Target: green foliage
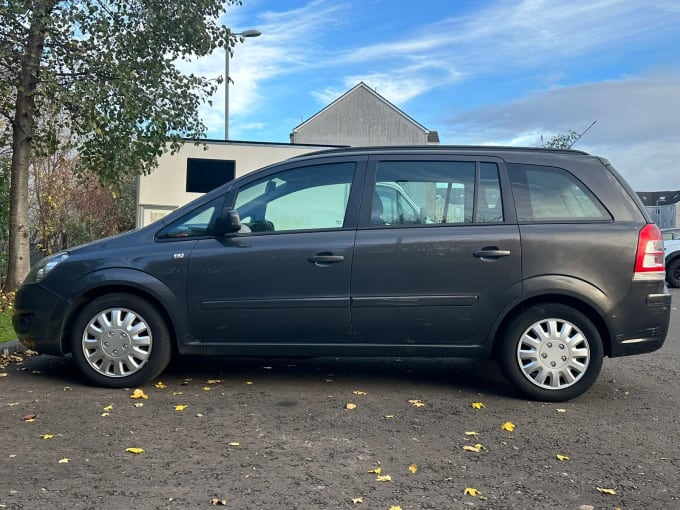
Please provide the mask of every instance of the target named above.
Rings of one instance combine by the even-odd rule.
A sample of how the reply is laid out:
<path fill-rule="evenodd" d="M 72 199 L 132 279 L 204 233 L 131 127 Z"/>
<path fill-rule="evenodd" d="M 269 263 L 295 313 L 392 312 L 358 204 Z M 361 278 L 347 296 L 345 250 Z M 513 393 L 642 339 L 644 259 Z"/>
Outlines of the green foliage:
<path fill-rule="evenodd" d="M 569 130 L 568 134 L 557 134 L 551 137 L 545 142 L 541 136 L 541 142 L 540 146 L 544 148 L 561 149 L 568 149 L 572 147 L 575 142 L 579 139 L 581 135 L 573 130 Z"/>
<path fill-rule="evenodd" d="M 7 341 L 15 339 L 16 335 L 14 331 L 11 323 L 12 307 L 14 299 L 14 293 L 5 294 L 0 291 L 0 344 Z"/>

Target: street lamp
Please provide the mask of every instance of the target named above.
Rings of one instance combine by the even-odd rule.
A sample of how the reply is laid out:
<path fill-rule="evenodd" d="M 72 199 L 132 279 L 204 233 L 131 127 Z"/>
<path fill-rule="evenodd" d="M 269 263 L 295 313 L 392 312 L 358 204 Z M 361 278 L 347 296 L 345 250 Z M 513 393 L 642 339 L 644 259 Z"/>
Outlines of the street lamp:
<path fill-rule="evenodd" d="M 229 47 L 225 47 L 225 52 L 225 123 L 224 136 L 225 142 L 229 137 L 229 69 L 230 55 L 231 51 Z M 240 37 L 242 43 L 245 38 L 258 37 L 262 34 L 260 31 L 251 29 L 238 33 L 233 33 L 232 35 Z"/>

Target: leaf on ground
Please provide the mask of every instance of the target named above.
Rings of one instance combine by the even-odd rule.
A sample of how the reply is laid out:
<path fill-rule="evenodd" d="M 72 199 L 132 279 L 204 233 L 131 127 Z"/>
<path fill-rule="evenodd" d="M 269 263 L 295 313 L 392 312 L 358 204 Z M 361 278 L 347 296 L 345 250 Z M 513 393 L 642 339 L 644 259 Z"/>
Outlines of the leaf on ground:
<path fill-rule="evenodd" d="M 501 429 L 509 432 L 513 432 L 516 427 L 514 423 L 508 421 L 502 424 Z"/>
<path fill-rule="evenodd" d="M 227 504 L 227 500 L 223 499 L 213 498 L 210 501 L 210 505 L 213 506 L 226 506 Z"/>
<path fill-rule="evenodd" d="M 379 475 L 376 477 L 376 481 L 381 482 L 388 482 L 392 481 L 391 475 L 387 474 L 389 475 Z"/>
<path fill-rule="evenodd" d="M 384 415 L 384 418 L 387 419 L 393 419 L 394 417 L 394 415 Z"/>
<path fill-rule="evenodd" d="M 140 402 L 141 403 L 135 403 L 134 406 L 136 408 L 140 408 L 144 406 L 144 404 Z"/>
<path fill-rule="evenodd" d="M 130 397 L 132 399 L 148 399 L 148 395 L 145 394 L 143 390 L 139 389 L 135 389 L 133 393 Z"/>
<path fill-rule="evenodd" d="M 358 497 L 356 498 L 351 498 L 352 503 L 355 504 L 359 504 L 363 503 L 363 497 Z"/>
<path fill-rule="evenodd" d="M 68 458 L 63 458 L 58 461 L 59 464 L 65 464 L 70 462 L 70 459 Z"/>
<path fill-rule="evenodd" d="M 329 383 L 331 383 L 335 381 L 332 379 L 324 379 L 324 382 Z"/>
<path fill-rule="evenodd" d="M 368 471 L 369 474 L 373 474 L 380 475 L 382 471 L 381 467 L 378 467 L 372 470 Z"/>
<path fill-rule="evenodd" d="M 136 447 L 130 447 L 125 449 L 125 451 L 133 454 L 140 454 L 144 452 L 144 449 Z"/>
<path fill-rule="evenodd" d="M 409 472 L 413 474 L 417 473 L 418 469 L 418 468 L 417 464 L 413 463 L 408 466 L 408 468 Z"/>
<path fill-rule="evenodd" d="M 563 461 L 570 460 L 570 458 L 569 457 L 565 455 L 557 454 L 556 457 L 558 460 Z"/>
<path fill-rule="evenodd" d="M 412 399 L 408 401 L 411 404 L 415 407 L 422 407 L 426 405 L 425 403 L 418 399 Z"/>
<path fill-rule="evenodd" d="M 485 405 L 481 402 L 473 402 L 470 406 L 474 409 L 480 409 L 485 408 Z"/>
<path fill-rule="evenodd" d="M 8 375 L 8 373 L 0 373 L 0 378 L 7 377 Z"/>
<path fill-rule="evenodd" d="M 486 446 L 485 448 L 481 443 L 478 443 L 474 445 L 467 445 L 462 448 L 466 451 L 468 451 L 478 453 L 483 450 L 486 450 Z"/>
<path fill-rule="evenodd" d="M 473 436 L 475 437 L 479 435 L 479 433 L 474 431 L 466 431 L 464 434 L 467 436 Z"/>
<path fill-rule="evenodd" d="M 166 386 L 162 381 L 157 381 L 154 386 L 159 389 L 163 389 L 167 387 Z"/>
<path fill-rule="evenodd" d="M 38 415 L 36 414 L 30 414 L 22 417 L 22 420 L 26 422 L 34 422 Z"/>
<path fill-rule="evenodd" d="M 211 391 L 213 388 L 209 386 L 205 386 L 201 388 L 203 389 L 201 390 L 206 391 Z"/>
<path fill-rule="evenodd" d="M 228 445 L 231 446 L 240 446 L 240 442 L 232 441 L 234 442 L 229 442 Z"/>
<path fill-rule="evenodd" d="M 52 434 L 43 434 L 41 437 L 46 440 L 50 439 L 54 437 Z"/>
<path fill-rule="evenodd" d="M 113 404 L 111 404 L 103 408 L 104 411 L 109 411 L 113 410 Z"/>
<path fill-rule="evenodd" d="M 466 495 L 474 497 L 480 496 L 481 494 L 477 489 L 470 487 L 465 487 L 464 491 L 464 495 Z"/>
<path fill-rule="evenodd" d="M 173 391 L 172 394 L 174 396 L 178 396 L 183 394 L 183 392 L 181 391 Z"/>
<path fill-rule="evenodd" d="M 563 408 L 559 408 L 555 410 L 559 413 L 566 413 L 567 411 L 567 410 Z"/>
<path fill-rule="evenodd" d="M 597 487 L 598 492 L 605 494 L 611 495 L 615 495 L 617 494 L 615 490 L 613 489 L 607 488 L 603 488 Z"/>
<path fill-rule="evenodd" d="M 251 385 L 255 384 L 251 381 L 246 381 L 245 385 L 246 384 L 247 385 Z"/>
<path fill-rule="evenodd" d="M 357 407 L 357 405 L 353 403 L 347 403 L 345 406 L 346 409 L 351 410 L 355 410 Z"/>
<path fill-rule="evenodd" d="M 400 506 L 399 506 L 394 505 L 390 506 L 389 510 L 402 510 L 402 507 Z"/>
<path fill-rule="evenodd" d="M 364 391 L 358 390 L 356 390 L 352 392 L 354 393 L 352 394 L 357 395 L 365 395 L 368 394 Z"/>
<path fill-rule="evenodd" d="M 187 406 L 189 405 L 175 405 L 174 407 L 175 411 L 182 411 L 189 407 Z"/>
<path fill-rule="evenodd" d="M 225 380 L 221 379 L 210 379 L 205 383 L 210 384 L 219 384 L 223 382 Z"/>

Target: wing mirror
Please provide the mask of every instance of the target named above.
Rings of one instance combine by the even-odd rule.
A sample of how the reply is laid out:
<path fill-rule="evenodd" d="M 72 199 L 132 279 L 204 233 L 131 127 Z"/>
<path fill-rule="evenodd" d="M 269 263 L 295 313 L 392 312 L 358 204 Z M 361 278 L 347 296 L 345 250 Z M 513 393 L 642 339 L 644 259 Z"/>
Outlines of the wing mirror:
<path fill-rule="evenodd" d="M 219 220 L 216 226 L 216 231 L 217 235 L 229 235 L 237 233 L 242 227 L 238 210 L 226 208 L 223 209 Z"/>

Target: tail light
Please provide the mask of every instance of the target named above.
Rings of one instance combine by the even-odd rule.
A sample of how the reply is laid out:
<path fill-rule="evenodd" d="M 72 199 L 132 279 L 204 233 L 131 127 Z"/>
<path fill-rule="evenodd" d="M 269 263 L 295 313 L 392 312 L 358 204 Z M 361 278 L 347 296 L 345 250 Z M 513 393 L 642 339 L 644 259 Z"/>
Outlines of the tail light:
<path fill-rule="evenodd" d="M 635 262 L 635 269 L 634 280 L 642 280 L 646 281 L 655 280 L 664 280 L 665 276 L 664 247 L 662 235 L 658 227 L 654 224 L 647 224 L 639 231 L 637 251 Z"/>

